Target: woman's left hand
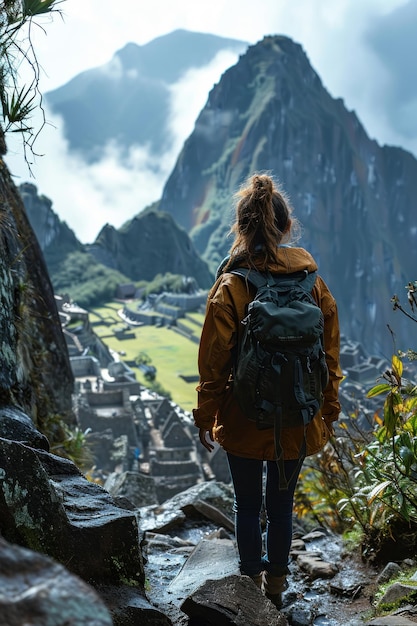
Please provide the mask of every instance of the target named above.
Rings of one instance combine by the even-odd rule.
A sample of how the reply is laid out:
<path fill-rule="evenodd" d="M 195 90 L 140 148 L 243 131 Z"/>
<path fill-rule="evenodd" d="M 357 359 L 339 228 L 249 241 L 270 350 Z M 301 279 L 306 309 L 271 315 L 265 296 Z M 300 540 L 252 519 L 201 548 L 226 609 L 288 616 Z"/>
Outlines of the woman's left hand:
<path fill-rule="evenodd" d="M 208 430 L 200 427 L 199 432 L 199 438 L 202 445 L 211 453 L 214 448 L 214 447 L 207 439 L 207 434 L 212 442 L 213 441 L 214 441 L 212 430 Z"/>

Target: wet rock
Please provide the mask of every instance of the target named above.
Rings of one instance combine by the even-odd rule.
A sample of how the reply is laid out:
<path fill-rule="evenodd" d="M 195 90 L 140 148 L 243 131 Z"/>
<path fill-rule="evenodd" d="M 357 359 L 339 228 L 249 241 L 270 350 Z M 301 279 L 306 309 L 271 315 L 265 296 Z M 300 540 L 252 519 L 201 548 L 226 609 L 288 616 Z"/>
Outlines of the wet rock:
<path fill-rule="evenodd" d="M 66 343 L 57 309 L 53 290 L 39 242 L 29 222 L 22 199 L 4 162 L 0 159 L 0 184 L 2 203 L 2 228 L 0 232 L 0 273 L 1 277 L 0 292 L 0 333 L 2 344 L 0 355 L 0 383 L 2 404 L 13 404 L 32 418 L 37 427 L 50 425 L 51 415 L 57 416 L 68 424 L 75 425 L 75 416 L 72 408 L 73 378 Z M 56 421 L 50 434 L 58 432 L 57 441 L 61 440 L 62 429 Z M 0 145 L 4 145 L 3 133 L 0 128 Z"/>
<path fill-rule="evenodd" d="M 0 407 L 0 437 L 5 439 L 17 441 L 25 444 L 31 447 L 49 451 L 49 443 L 46 437 L 37 430 L 32 420 L 18 408 L 11 406 Z"/>
<path fill-rule="evenodd" d="M 294 553 L 305 552 L 306 550 L 306 545 L 304 540 L 300 538 L 297 538 L 292 540 L 291 547 L 291 552 Z"/>
<path fill-rule="evenodd" d="M 230 534 L 223 528 L 219 528 L 206 535 L 207 540 L 208 539 L 216 539 L 214 538 L 221 539 L 230 539 Z"/>
<path fill-rule="evenodd" d="M 376 573 L 371 573 L 369 569 L 364 572 L 358 570 L 358 568 L 354 562 L 346 560 L 338 563 L 339 571 L 331 580 L 327 585 L 327 589 L 331 594 L 340 598 L 348 598 L 352 600 L 355 600 L 362 596 L 363 591 L 370 582 L 370 578 L 375 577 Z"/>
<path fill-rule="evenodd" d="M 83 477 L 83 475 L 76 465 L 71 460 L 45 452 L 41 450 L 36 450 L 36 457 L 39 461 L 48 476 L 63 475 Z"/>
<path fill-rule="evenodd" d="M 53 626 L 109 626 L 113 624 L 110 613 L 96 591 L 79 578 L 70 573 L 61 565 L 46 556 L 18 546 L 7 543 L 4 539 L 0 538 L 0 623 L 8 626 L 22 626 L 22 624 L 47 624 Z"/>
<path fill-rule="evenodd" d="M 331 593 L 337 596 L 350 598 L 354 599 L 358 597 L 361 593 L 363 587 L 362 583 L 357 580 L 353 583 L 351 580 L 347 581 L 341 577 L 333 579 L 329 585 L 329 589 Z"/>
<path fill-rule="evenodd" d="M 120 473 L 112 473 L 105 482 L 104 487 L 112 496 L 123 496 L 132 502 L 132 504 L 138 508 L 157 504 L 158 500 L 156 492 L 155 481 L 152 477 L 141 473 L 128 471 Z"/>
<path fill-rule="evenodd" d="M 233 493 L 231 486 L 212 481 L 195 485 L 158 505 L 143 507 L 139 509 L 141 531 L 148 531 L 164 533 L 184 523 L 186 519 L 199 519 L 203 518 L 225 527 L 233 532 L 234 526 L 232 519 Z"/>
<path fill-rule="evenodd" d="M 401 572 L 401 568 L 398 564 L 393 562 L 389 562 L 384 568 L 377 578 L 377 583 L 380 584 L 386 583 Z"/>
<path fill-rule="evenodd" d="M 182 603 L 181 610 L 191 618 L 198 621 L 198 623 L 216 626 L 266 626 L 288 626 L 287 620 L 261 592 L 249 577 L 237 575 L 232 575 L 218 580 L 207 580 Z"/>
<path fill-rule="evenodd" d="M 307 553 L 298 555 L 297 559 L 297 563 L 300 568 L 308 574 L 311 579 L 322 578 L 332 578 L 338 572 L 338 568 L 336 564 L 324 561 L 319 557 L 317 555 L 306 552 Z"/>
<path fill-rule="evenodd" d="M 304 542 L 310 542 L 315 540 L 322 539 L 326 538 L 328 536 L 326 532 L 323 530 L 315 530 L 305 534 L 302 538 Z"/>
<path fill-rule="evenodd" d="M 231 486 L 226 484 L 214 481 L 199 483 L 165 501 L 162 506 L 166 510 L 180 509 L 190 511 L 192 505 L 199 501 L 201 501 L 216 508 L 228 518 L 233 518 L 233 490 Z"/>
<path fill-rule="evenodd" d="M 411 558 L 407 558 L 402 561 L 402 567 L 408 569 L 415 568 L 417 565 L 417 561 L 414 559 Z"/>
<path fill-rule="evenodd" d="M 168 535 L 165 535 L 158 533 L 147 532 L 145 536 L 144 546 L 145 544 L 148 551 L 155 549 L 174 550 L 181 548 L 189 548 L 193 549 L 195 544 L 177 537 L 172 537 Z"/>
<path fill-rule="evenodd" d="M 312 611 L 310 607 L 305 605 L 305 603 L 299 603 L 295 602 L 287 612 L 288 617 L 290 618 L 290 622 L 291 626 L 310 626 L 313 622 L 315 615 L 314 611 Z"/>
<path fill-rule="evenodd" d="M 56 557 L 59 546 L 59 537 L 65 524 L 65 512 L 62 502 L 53 489 L 47 475 L 34 450 L 22 444 L 0 438 L 0 531 L 4 538 L 9 541 Z M 53 527 L 54 533 L 49 532 Z"/>
<path fill-rule="evenodd" d="M 111 613 L 114 626 L 129 626 L 137 624 L 141 626 L 172 626 L 172 621 L 165 614 L 150 604 L 143 590 L 127 586 L 99 586 L 97 589 Z"/>
<path fill-rule="evenodd" d="M 169 591 L 173 598 L 178 600 L 182 600 L 199 586 L 203 580 L 214 579 L 221 579 L 233 574 L 239 574 L 238 559 L 235 545 L 233 541 L 229 539 L 203 539 L 196 546 L 179 573 L 174 579 L 169 586 Z"/>
<path fill-rule="evenodd" d="M 42 451 L 37 451 L 20 443 L 0 439 L 0 532 L 7 540 L 46 554 L 65 564 L 72 572 L 89 581 L 120 583 L 132 582 L 143 585 L 144 575 L 138 537 L 138 528 L 135 514 L 116 506 L 108 492 L 98 485 L 86 480 L 73 463 Z"/>
<path fill-rule="evenodd" d="M 180 510 L 165 510 L 158 505 L 154 506 L 148 507 L 142 507 L 139 509 L 140 523 L 140 529 L 143 533 L 147 531 L 164 533 L 177 527 L 182 525 L 186 519 L 186 515 Z"/>
<path fill-rule="evenodd" d="M 133 503 L 127 498 L 124 496 L 113 496 L 113 500 L 114 504 L 120 508 L 132 511 L 134 510 L 136 514 L 137 509 Z"/>
<path fill-rule="evenodd" d="M 194 517 L 194 512 L 217 524 L 221 525 L 232 532 L 234 532 L 234 521 L 220 510 L 216 507 L 202 500 L 198 499 L 191 504 L 183 506 L 182 510 L 183 510 L 187 517 Z"/>

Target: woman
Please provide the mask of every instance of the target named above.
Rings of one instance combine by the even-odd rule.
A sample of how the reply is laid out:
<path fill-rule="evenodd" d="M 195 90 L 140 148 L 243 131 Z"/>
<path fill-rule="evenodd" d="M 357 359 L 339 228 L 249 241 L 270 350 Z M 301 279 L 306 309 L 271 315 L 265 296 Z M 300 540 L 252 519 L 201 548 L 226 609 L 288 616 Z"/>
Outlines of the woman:
<path fill-rule="evenodd" d="M 288 562 L 292 536 L 292 523 L 294 492 L 299 472 L 298 456 L 304 433 L 294 429 L 284 429 L 281 435 L 281 442 L 284 452 L 284 467 L 288 485 L 288 490 L 279 490 L 279 472 L 276 461 L 273 429 L 257 430 L 256 424 L 244 416 L 232 391 L 231 381 L 233 361 L 242 332 L 241 320 L 245 317 L 247 306 L 254 296 L 254 289 L 239 276 L 229 272 L 239 266 L 280 274 L 302 271 L 315 272 L 318 265 L 305 249 L 288 245 L 297 226 L 296 220 L 291 217 L 292 210 L 285 196 L 268 175 L 254 175 L 237 195 L 236 219 L 232 229 L 234 240 L 229 256 L 219 268 L 217 279 L 208 296 L 206 314 L 200 342 L 199 363 L 198 407 L 193 412 L 201 443 L 210 453 L 213 449 L 212 441 L 216 441 L 226 450 L 235 494 L 235 528 L 241 574 L 249 575 L 277 607 L 281 606 L 283 592 L 287 586 Z M 316 453 L 324 446 L 333 430 L 332 423 L 337 420 L 340 412 L 338 389 L 342 376 L 339 361 L 339 326 L 336 302 L 322 278 L 317 275 L 312 294 L 324 315 L 324 346 L 329 374 L 329 382 L 325 390 L 323 408 L 306 428 L 307 456 Z M 263 501 L 263 473 L 266 461 L 265 501 L 266 525 L 265 553 L 263 556 L 260 518 Z"/>

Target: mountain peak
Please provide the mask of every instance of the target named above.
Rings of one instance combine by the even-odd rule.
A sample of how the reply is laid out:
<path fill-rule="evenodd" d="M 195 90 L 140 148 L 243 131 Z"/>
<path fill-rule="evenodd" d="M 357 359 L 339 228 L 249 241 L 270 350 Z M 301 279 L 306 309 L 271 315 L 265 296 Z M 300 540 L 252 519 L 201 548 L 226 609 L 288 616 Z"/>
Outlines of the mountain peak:
<path fill-rule="evenodd" d="M 244 52 L 248 44 L 242 41 L 183 30 L 178 30 L 157 38 L 142 46 L 131 42 L 116 52 L 111 62 L 102 67 L 88 70 L 61 87 L 44 95 L 53 113 L 60 115 L 64 121 L 64 131 L 70 150 L 80 152 L 87 161 L 94 162 L 102 158 L 103 150 L 110 142 L 116 142 L 123 155 L 134 145 L 149 147 L 153 154 L 158 155 L 166 148 L 171 136 L 169 127 L 172 86 L 190 69 L 204 69 L 221 51 Z"/>
<path fill-rule="evenodd" d="M 177 222 L 190 232 L 196 248 L 214 271 L 232 243 L 227 237 L 233 217 L 233 196 L 247 177 L 256 172 L 268 171 L 281 183 L 288 194 L 303 228 L 302 243 L 314 256 L 338 303 L 342 325 L 346 334 L 376 354 L 389 354 L 392 339 L 386 328 L 398 329 L 398 345 L 408 346 L 407 331 L 394 316 L 390 300 L 394 292 L 402 293 L 405 285 L 414 274 L 417 263 L 417 249 L 415 243 L 415 220 L 410 199 L 417 194 L 417 160 L 403 150 L 379 146 L 377 142 L 370 139 L 355 113 L 348 111 L 341 100 L 333 98 L 325 88 L 300 45 L 283 36 L 269 36 L 248 49 L 235 65 L 229 68 L 211 91 L 206 105 L 197 119 L 194 131 L 189 137 L 164 188 L 159 209 L 171 212 Z"/>
<path fill-rule="evenodd" d="M 129 43 L 116 53 L 125 68 L 139 70 L 143 76 L 155 79 L 161 79 L 168 84 L 175 83 L 188 69 L 204 66 L 210 63 L 219 52 L 227 50 L 235 52 L 243 52 L 248 46 L 247 42 L 218 36 L 206 33 L 201 33 L 178 29 L 167 34 L 156 38 L 144 45 Z"/>

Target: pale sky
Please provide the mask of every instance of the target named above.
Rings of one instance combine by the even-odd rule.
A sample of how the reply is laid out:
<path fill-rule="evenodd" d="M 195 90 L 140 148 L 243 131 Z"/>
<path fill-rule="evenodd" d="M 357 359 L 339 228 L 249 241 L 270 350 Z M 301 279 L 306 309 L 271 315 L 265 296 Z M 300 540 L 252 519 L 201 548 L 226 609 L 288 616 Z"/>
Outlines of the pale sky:
<path fill-rule="evenodd" d="M 267 35 L 285 34 L 302 45 L 313 67 L 332 96 L 342 98 L 349 110 L 354 109 L 370 137 L 382 144 L 398 145 L 417 154 L 417 80 L 414 62 L 417 51 L 417 2 L 413 0 L 244 0 L 175 0 L 109 2 L 101 0 L 65 0 L 60 6 L 63 16 L 55 15 L 53 20 L 43 19 L 41 28 L 34 29 L 32 36 L 42 70 L 41 87 L 44 92 L 56 89 L 82 71 L 108 63 L 115 52 L 131 42 L 141 45 L 179 28 L 243 40 L 253 45 Z M 106 221 L 117 227 L 143 209 L 148 203 L 158 199 L 184 141 L 192 131 L 196 117 L 205 103 L 209 91 L 228 67 L 238 60 L 232 55 L 223 54 L 202 72 L 191 72 L 174 88 L 172 96 L 172 124 L 177 134 L 175 149 L 161 162 L 159 175 L 151 174 L 147 165 L 148 156 L 144 146 L 133 152 L 129 168 L 123 170 L 118 164 L 116 147 L 109 148 L 102 161 L 91 168 L 68 154 L 61 130 L 61 121 L 48 118 L 55 124 L 43 131 L 38 147 L 40 154 L 32 167 L 34 177 L 30 176 L 18 145 L 8 136 L 9 155 L 5 158 L 17 183 L 28 181 L 36 185 L 39 193 L 52 199 L 52 208 L 75 232 L 82 242 L 92 242 Z"/>

